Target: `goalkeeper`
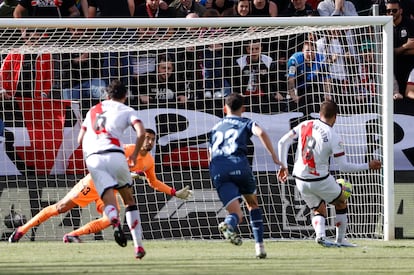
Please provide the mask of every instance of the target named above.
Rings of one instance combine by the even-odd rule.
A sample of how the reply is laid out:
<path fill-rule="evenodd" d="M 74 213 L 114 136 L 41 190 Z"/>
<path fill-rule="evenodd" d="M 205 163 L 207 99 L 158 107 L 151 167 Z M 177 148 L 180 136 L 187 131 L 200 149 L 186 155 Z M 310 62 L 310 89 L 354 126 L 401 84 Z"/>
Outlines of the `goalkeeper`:
<path fill-rule="evenodd" d="M 9 242 L 17 242 L 33 227 L 41 224 L 50 218 L 66 212 L 77 206 L 84 207 L 95 201 L 97 211 L 101 214 L 103 213 L 104 203 L 100 198 L 93 182 L 90 173 L 75 185 L 62 200 L 43 209 L 24 225 L 17 228 L 9 238 Z M 150 186 L 156 190 L 185 200 L 192 196 L 192 192 L 187 185 L 182 189 L 177 191 L 164 183 L 157 179 L 155 172 L 154 157 L 149 153 L 153 148 L 155 141 L 155 132 L 151 129 L 146 129 L 145 134 L 145 139 L 142 147 L 139 153 L 135 166 L 130 168 L 133 178 L 142 177 L 146 177 Z M 65 243 L 76 242 L 81 242 L 79 236 L 98 232 L 110 226 L 112 222 L 104 215 L 99 219 L 92 221 L 76 230 L 64 235 L 63 240 Z M 133 153 L 135 144 L 128 144 L 124 146 L 126 158 Z M 126 246 L 126 243 L 117 243 L 121 246 Z"/>

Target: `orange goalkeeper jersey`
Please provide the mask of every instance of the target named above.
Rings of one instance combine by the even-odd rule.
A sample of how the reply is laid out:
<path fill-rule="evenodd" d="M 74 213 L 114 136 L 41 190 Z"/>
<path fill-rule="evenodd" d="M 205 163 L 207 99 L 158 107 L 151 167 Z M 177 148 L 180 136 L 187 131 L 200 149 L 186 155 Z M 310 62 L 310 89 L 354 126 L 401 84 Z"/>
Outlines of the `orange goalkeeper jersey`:
<path fill-rule="evenodd" d="M 173 188 L 172 188 L 161 181 L 156 177 L 155 168 L 155 162 L 153 156 L 148 152 L 145 157 L 139 154 L 136 163 L 135 167 L 130 167 L 130 171 L 140 171 L 144 172 L 150 186 L 156 190 L 165 193 L 169 195 L 173 195 Z M 125 154 L 128 158 L 133 152 L 135 148 L 135 144 L 124 144 Z"/>
<path fill-rule="evenodd" d="M 99 195 L 96 189 L 90 174 L 88 174 L 77 183 L 69 192 L 66 196 L 76 204 L 81 207 L 84 207 L 95 201 L 96 204 L 96 209 L 98 213 L 102 214 L 104 206 L 104 204 Z M 137 159 L 135 167 L 130 167 L 130 171 L 141 171 L 145 173 L 147 179 L 150 186 L 156 190 L 174 196 L 175 189 L 167 185 L 161 181 L 157 179 L 155 171 L 155 162 L 153 156 L 149 153 L 145 156 L 139 155 Z M 136 144 L 128 144 L 124 145 L 125 153 L 126 157 L 130 156 L 133 152 Z M 115 189 L 114 192 L 118 192 Z M 119 204 L 118 207 L 119 210 Z"/>

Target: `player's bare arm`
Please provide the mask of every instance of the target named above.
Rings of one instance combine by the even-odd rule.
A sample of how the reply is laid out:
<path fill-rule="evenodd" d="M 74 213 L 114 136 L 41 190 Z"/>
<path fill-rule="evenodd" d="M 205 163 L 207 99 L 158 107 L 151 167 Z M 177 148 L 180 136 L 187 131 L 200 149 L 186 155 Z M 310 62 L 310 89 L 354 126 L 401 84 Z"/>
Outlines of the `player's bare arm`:
<path fill-rule="evenodd" d="M 280 169 L 278 171 L 277 175 L 278 179 L 282 182 L 286 182 L 288 175 L 288 170 L 286 166 L 279 160 L 274 150 L 273 146 L 269 137 L 265 131 L 259 126 L 255 125 L 253 129 L 253 133 L 258 136 L 261 141 L 265 147 L 267 151 L 271 154 L 273 162 L 278 165 L 280 165 Z"/>
<path fill-rule="evenodd" d="M 281 168 L 278 172 L 277 177 L 278 175 L 278 180 L 283 183 L 287 181 L 288 175 L 287 161 L 288 149 L 293 142 L 297 137 L 297 135 L 294 131 L 290 131 L 287 133 L 279 140 L 278 145 L 278 150 L 279 158 L 284 165 L 283 164 L 283 169 Z"/>
<path fill-rule="evenodd" d="M 134 130 L 135 128 L 137 139 L 136 137 L 135 147 L 133 152 L 128 158 L 128 163 L 130 167 L 135 166 L 137 157 L 141 147 L 142 147 L 143 144 L 145 139 L 145 130 L 143 125 L 141 122 L 137 122 L 133 124 Z"/>
<path fill-rule="evenodd" d="M 193 192 L 188 185 L 183 188 L 179 190 L 176 190 L 176 189 L 169 186 L 163 182 L 158 179 L 155 172 L 155 167 L 153 162 L 152 165 L 148 165 L 149 169 L 145 171 L 146 179 L 149 185 L 154 189 L 158 191 L 163 192 L 166 194 L 177 197 L 183 200 L 187 200 L 193 196 Z"/>
<path fill-rule="evenodd" d="M 79 132 L 77 140 L 78 142 L 78 144 L 82 144 L 82 141 L 84 136 L 86 132 L 86 130 L 82 128 L 81 128 L 80 132 Z"/>

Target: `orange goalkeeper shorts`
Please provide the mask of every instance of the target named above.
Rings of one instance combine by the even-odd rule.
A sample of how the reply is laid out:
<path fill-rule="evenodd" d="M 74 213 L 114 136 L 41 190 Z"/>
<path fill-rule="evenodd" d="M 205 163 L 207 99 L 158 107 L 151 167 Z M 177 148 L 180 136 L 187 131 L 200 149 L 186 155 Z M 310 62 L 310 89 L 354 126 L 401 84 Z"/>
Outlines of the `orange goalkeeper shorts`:
<path fill-rule="evenodd" d="M 82 179 L 69 191 L 65 197 L 65 199 L 69 199 L 79 206 L 83 208 L 90 204 L 90 203 L 95 202 L 96 206 L 96 209 L 99 214 L 103 214 L 104 203 L 101 199 L 96 189 L 90 174 L 89 174 Z M 120 209 L 118 201 L 117 202 L 117 206 L 118 210 Z M 114 190 L 114 194 L 116 195 L 117 190 Z"/>

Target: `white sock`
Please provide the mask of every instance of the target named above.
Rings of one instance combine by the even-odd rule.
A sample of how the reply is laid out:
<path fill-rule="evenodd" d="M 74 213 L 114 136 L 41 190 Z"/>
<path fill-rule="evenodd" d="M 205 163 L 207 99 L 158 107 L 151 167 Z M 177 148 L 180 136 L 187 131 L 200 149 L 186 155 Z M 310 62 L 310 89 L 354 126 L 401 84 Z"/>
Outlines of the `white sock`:
<path fill-rule="evenodd" d="M 317 238 L 321 237 L 325 237 L 326 236 L 325 229 L 325 219 L 324 217 L 320 215 L 317 215 L 312 218 L 312 225 L 315 231 L 316 235 Z"/>
<path fill-rule="evenodd" d="M 343 240 L 345 236 L 347 227 L 347 214 L 337 214 L 335 219 L 336 233 L 336 242 L 341 243 Z"/>
<path fill-rule="evenodd" d="M 142 229 L 139 211 L 137 210 L 131 210 L 133 211 L 128 211 L 124 214 L 126 215 L 126 220 L 132 236 L 134 243 L 134 247 L 138 247 L 139 246 L 143 247 L 142 238 Z"/>
<path fill-rule="evenodd" d="M 106 215 L 109 219 L 111 221 L 115 219 L 117 219 L 119 222 L 119 218 L 118 211 L 116 207 L 112 205 L 106 205 L 104 209 L 104 211 Z"/>

